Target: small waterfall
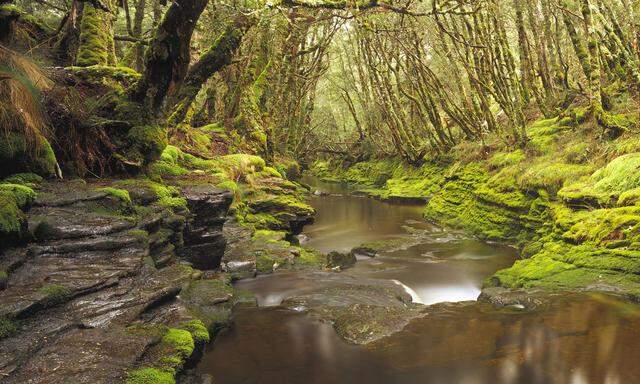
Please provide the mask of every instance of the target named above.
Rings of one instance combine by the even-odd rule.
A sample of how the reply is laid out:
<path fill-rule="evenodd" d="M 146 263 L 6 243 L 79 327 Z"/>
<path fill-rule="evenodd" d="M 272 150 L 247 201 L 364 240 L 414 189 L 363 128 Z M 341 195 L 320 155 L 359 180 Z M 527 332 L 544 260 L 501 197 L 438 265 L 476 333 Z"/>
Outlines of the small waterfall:
<path fill-rule="evenodd" d="M 405 292 L 411 296 L 413 302 L 416 303 L 424 304 L 422 300 L 418 294 L 411 288 L 398 280 L 393 279 L 392 281 L 396 284 L 402 287 L 405 291 Z"/>

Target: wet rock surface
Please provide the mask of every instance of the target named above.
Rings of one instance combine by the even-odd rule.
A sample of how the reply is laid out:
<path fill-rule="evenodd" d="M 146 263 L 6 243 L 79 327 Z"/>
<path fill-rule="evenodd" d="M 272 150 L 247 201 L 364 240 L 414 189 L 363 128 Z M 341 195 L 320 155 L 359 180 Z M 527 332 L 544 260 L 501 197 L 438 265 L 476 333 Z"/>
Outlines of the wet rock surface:
<path fill-rule="evenodd" d="M 358 278 L 343 274 L 319 272 L 312 275 L 317 288 L 311 292 L 288 298 L 282 303 L 284 307 L 298 312 L 304 311 L 324 321 L 331 322 L 338 335 L 347 341 L 356 344 L 367 344 L 388 336 L 403 329 L 412 319 L 422 316 L 425 306 L 411 302 L 411 296 L 399 285 L 389 280 Z"/>
<path fill-rule="evenodd" d="M 342 253 L 334 251 L 327 254 L 327 267 L 332 268 L 344 269 L 355 266 L 356 260 L 356 256 L 353 252 L 347 253 Z"/>
<path fill-rule="evenodd" d="M 230 298 L 228 281 L 220 281 L 215 274 L 204 276 L 191 265 L 217 267 L 224 250 L 222 227 L 231 198 L 229 193 L 205 185 L 185 189 L 184 194 L 189 211 L 168 209 L 143 196 L 132 200 L 150 204 L 137 206 L 103 190 L 104 185 L 87 185 L 83 183 L 58 182 L 43 184 L 33 207 L 27 214 L 30 237 L 26 246 L 4 250 L 0 256 L 0 269 L 8 273 L 0 289 L 0 318 L 3 330 L 0 336 L 0 375 L 2 383 L 122 383 L 132 369 L 150 365 L 169 350 L 160 340 L 167 329 L 203 319 L 207 327 L 215 328 L 225 317 L 216 313 L 218 305 L 228 305 Z M 221 295 L 210 292 L 195 299 L 190 294 L 199 286 L 216 286 Z M 204 340 L 199 339 L 194 343 L 202 347 Z M 227 307 L 218 311 L 230 313 Z"/>
<path fill-rule="evenodd" d="M 187 202 L 187 206 L 192 215 L 187 221 L 185 236 L 185 244 L 181 254 L 190 261 L 199 269 L 215 269 L 219 267 L 225 249 L 226 241 L 222 232 L 222 226 L 226 219 L 226 214 L 233 199 L 231 192 L 213 189 L 209 186 L 194 186 L 184 187 L 182 192 Z"/>

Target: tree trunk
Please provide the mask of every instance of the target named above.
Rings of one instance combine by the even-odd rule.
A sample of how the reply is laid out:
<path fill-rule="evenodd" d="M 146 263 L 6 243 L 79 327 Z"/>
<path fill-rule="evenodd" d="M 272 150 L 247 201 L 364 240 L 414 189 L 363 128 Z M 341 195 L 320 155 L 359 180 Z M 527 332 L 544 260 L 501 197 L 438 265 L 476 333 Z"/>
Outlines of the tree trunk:
<path fill-rule="evenodd" d="M 133 25 L 132 29 L 133 37 L 138 38 L 142 38 L 142 32 L 144 16 L 144 13 L 146 5 L 146 0 L 137 0 L 135 7 L 135 11 Z M 142 72 L 144 69 L 144 45 L 137 42 L 135 46 L 134 67 L 138 72 Z"/>
<path fill-rule="evenodd" d="M 131 99 L 144 105 L 154 112 L 160 111 L 167 95 L 171 94 L 186 76 L 190 60 L 190 44 L 193 31 L 200 16 L 209 0 L 176 0 L 170 6 L 158 27 L 146 53 L 146 66 L 141 78 L 131 94 Z"/>
<path fill-rule="evenodd" d="M 80 39 L 76 61 L 76 65 L 81 66 L 103 65 L 112 66 L 116 66 L 116 61 L 114 39 L 114 28 L 117 9 L 117 5 L 115 0 L 106 0 L 102 3 L 108 10 L 97 9 L 92 3 L 85 3 L 83 10 L 80 28 Z"/>
<path fill-rule="evenodd" d="M 255 19 L 241 16 L 236 20 L 227 26 L 224 32 L 214 42 L 207 52 L 202 55 L 199 61 L 193 64 L 184 80 L 176 97 L 176 107 L 169 119 L 169 124 L 174 126 L 180 123 L 184 120 L 193 101 L 201 89 L 204 83 L 212 76 L 230 63 L 236 50 L 238 49 L 247 30 L 255 23 Z"/>

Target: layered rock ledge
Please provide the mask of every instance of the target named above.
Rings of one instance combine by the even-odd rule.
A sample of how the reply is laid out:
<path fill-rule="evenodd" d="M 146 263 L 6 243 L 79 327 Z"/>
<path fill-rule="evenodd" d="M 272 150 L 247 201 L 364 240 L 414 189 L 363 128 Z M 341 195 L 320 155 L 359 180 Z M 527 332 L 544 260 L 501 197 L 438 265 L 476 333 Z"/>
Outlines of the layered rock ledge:
<path fill-rule="evenodd" d="M 0 294 L 0 373 L 3 383 L 80 383 L 149 382 L 171 382 L 178 371 L 188 366 L 219 326 L 227 320 L 233 303 L 233 292 L 228 279 L 215 272 L 202 272 L 192 267 L 211 269 L 219 266 L 225 245 L 222 229 L 232 197 L 230 193 L 207 185 L 181 188 L 180 194 L 187 204 L 167 204 L 145 183 L 133 184 L 117 189 L 105 183 L 88 185 L 82 182 L 41 183 L 36 199 L 26 213 L 24 231 L 18 244 L 3 251 L 0 260 L 0 269 L 7 272 Z"/>

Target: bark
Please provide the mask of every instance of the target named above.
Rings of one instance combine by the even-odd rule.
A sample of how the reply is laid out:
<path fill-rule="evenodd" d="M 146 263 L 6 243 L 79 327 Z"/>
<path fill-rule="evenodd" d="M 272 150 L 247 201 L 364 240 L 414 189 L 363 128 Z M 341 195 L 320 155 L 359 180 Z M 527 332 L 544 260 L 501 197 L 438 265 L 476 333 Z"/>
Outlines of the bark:
<path fill-rule="evenodd" d="M 82 66 L 103 65 L 116 66 L 116 61 L 114 39 L 114 29 L 116 17 L 117 7 L 115 0 L 107 0 L 100 3 L 106 9 L 103 9 L 90 2 L 85 3 L 83 10 L 80 26 L 80 41 L 75 65 Z"/>
<path fill-rule="evenodd" d="M 146 5 L 146 0 L 137 0 L 135 7 L 135 11 L 132 29 L 133 37 L 140 39 L 142 38 L 142 32 L 144 17 L 144 13 Z M 136 43 L 135 48 L 134 67 L 138 72 L 142 72 L 144 69 L 144 53 L 145 49 L 143 44 L 139 43 Z"/>
<path fill-rule="evenodd" d="M 86 3 L 73 0 L 62 29 L 62 33 L 60 38 L 56 43 L 55 49 L 59 62 L 63 65 L 67 66 L 75 63 L 80 41 L 80 27 L 84 5 Z"/>
<path fill-rule="evenodd" d="M 187 74 L 190 58 L 190 44 L 192 35 L 198 19 L 206 6 L 209 0 L 176 0 L 170 6 L 156 30 L 153 38 L 150 43 L 145 56 L 145 69 L 136 87 L 130 95 L 132 100 L 141 103 L 154 112 L 159 112 L 164 104 L 166 97 L 175 91 Z"/>
<path fill-rule="evenodd" d="M 189 70 L 175 98 L 177 100 L 176 107 L 169 119 L 169 125 L 175 125 L 181 123 L 185 119 L 193 101 L 206 81 L 216 73 L 231 63 L 234 54 L 241 44 L 244 35 L 255 22 L 254 18 L 241 16 L 233 22 L 229 24 L 221 35 L 217 38 L 213 44 Z"/>

